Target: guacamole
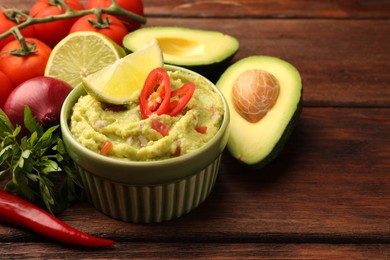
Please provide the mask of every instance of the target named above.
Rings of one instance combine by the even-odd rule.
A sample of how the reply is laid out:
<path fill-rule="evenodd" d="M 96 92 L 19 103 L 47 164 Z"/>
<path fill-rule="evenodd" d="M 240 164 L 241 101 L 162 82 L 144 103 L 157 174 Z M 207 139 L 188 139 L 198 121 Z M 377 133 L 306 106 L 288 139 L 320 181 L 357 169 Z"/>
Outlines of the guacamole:
<path fill-rule="evenodd" d="M 70 124 L 71 132 L 82 145 L 98 153 L 105 142 L 109 141 L 114 145 L 107 156 L 122 159 L 136 161 L 161 160 L 185 154 L 199 148 L 212 139 L 219 129 L 223 120 L 224 107 L 220 95 L 212 89 L 209 82 L 199 76 L 178 70 L 173 72 L 169 71 L 172 90 L 178 89 L 187 82 L 194 82 L 196 87 L 195 91 L 191 99 L 181 113 L 173 117 L 165 114 L 159 116 L 153 115 L 146 119 L 141 117 L 139 102 L 139 92 L 135 93 L 130 103 L 120 109 L 107 106 L 89 95 L 81 96 L 74 106 Z M 153 120 L 169 127 L 168 134 L 164 136 L 152 126 Z M 199 127 L 204 130 L 199 132 Z"/>

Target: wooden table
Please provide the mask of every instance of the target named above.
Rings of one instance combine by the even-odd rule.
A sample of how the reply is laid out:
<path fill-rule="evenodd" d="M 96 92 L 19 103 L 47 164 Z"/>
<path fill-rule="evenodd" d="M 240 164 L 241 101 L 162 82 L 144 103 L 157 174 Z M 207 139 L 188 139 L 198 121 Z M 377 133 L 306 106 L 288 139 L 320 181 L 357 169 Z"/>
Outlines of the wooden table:
<path fill-rule="evenodd" d="M 89 250 L 62 245 L 17 227 L 0 223 L 0 257 L 11 258 L 155 258 L 205 258 L 328 259 L 342 258 L 353 259 L 390 259 L 390 2 L 386 0 L 361 1 L 343 0 L 284 1 L 244 0 L 208 1 L 174 0 L 168 1 L 144 0 L 145 12 L 148 19 L 147 26 L 160 25 L 174 25 L 215 30 L 229 34 L 239 39 L 241 45 L 234 61 L 253 55 L 268 55 L 280 57 L 295 65 L 301 73 L 304 86 L 303 103 L 304 107 L 297 127 L 282 153 L 272 164 L 261 170 L 243 168 L 226 152 L 223 158 L 219 176 L 214 190 L 202 205 L 189 214 L 175 220 L 159 224 L 146 225 L 126 223 L 112 219 L 95 210 L 86 202 L 78 203 L 61 215 L 61 219 L 72 226 L 93 235 L 114 239 L 117 243 L 113 249 Z M 26 10 L 32 5 L 33 0 L 1 0 L 1 4 Z"/>

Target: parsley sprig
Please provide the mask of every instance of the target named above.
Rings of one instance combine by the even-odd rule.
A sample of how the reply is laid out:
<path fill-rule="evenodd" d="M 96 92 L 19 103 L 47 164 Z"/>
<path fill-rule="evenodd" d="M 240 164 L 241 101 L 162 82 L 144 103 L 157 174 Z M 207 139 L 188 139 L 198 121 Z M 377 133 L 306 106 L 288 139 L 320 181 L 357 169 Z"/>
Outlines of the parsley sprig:
<path fill-rule="evenodd" d="M 74 164 L 65 149 L 60 133 L 59 124 L 46 129 L 38 123 L 28 106 L 24 109 L 24 128 L 30 133 L 26 134 L 22 134 L 22 126 L 18 126 L 14 127 L 5 113 L 0 108 L 0 182 L 5 190 L 13 193 L 47 210 L 53 214 L 58 214 L 68 207 L 71 203 L 79 199 L 82 189 L 79 177 L 76 173 Z"/>

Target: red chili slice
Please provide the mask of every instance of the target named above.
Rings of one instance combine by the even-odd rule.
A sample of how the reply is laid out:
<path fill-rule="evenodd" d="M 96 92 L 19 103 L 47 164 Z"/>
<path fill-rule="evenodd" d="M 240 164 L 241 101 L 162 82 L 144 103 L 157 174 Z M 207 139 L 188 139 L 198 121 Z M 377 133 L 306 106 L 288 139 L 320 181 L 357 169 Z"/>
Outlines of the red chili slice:
<path fill-rule="evenodd" d="M 175 116 L 180 113 L 187 104 L 191 98 L 195 90 L 195 84 L 192 82 L 188 82 L 180 88 L 176 90 L 171 93 L 171 101 L 169 105 L 169 110 L 168 114 L 171 116 Z"/>
<path fill-rule="evenodd" d="M 141 114 L 144 119 L 148 118 L 151 114 L 155 113 L 158 115 L 160 115 L 168 112 L 171 94 L 170 83 L 170 79 L 168 73 L 162 68 L 156 68 L 150 72 L 146 80 L 140 94 L 140 106 Z"/>

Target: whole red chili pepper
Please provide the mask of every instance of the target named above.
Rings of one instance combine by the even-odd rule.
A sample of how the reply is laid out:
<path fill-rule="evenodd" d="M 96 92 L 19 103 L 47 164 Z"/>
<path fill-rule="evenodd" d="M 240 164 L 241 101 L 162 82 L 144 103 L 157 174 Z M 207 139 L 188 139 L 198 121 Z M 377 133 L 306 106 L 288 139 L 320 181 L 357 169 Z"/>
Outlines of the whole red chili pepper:
<path fill-rule="evenodd" d="M 12 194 L 0 190 L 0 221 L 24 227 L 37 233 L 64 243 L 89 247 L 107 247 L 113 245 L 114 241 L 95 237 L 82 232 L 66 224 L 52 215 L 38 207 Z"/>

